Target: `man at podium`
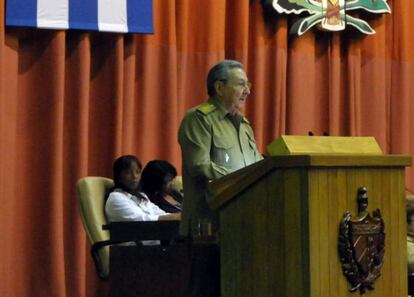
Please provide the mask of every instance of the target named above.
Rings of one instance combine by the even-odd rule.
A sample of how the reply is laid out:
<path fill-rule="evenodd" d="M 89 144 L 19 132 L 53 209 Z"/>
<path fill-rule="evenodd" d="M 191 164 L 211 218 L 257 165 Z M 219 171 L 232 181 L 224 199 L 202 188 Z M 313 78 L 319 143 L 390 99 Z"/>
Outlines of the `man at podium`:
<path fill-rule="evenodd" d="M 178 138 L 181 147 L 183 164 L 184 203 L 180 231 L 184 235 L 201 235 L 202 224 L 211 224 L 213 233 L 218 227 L 218 220 L 207 205 L 207 186 L 209 181 L 223 176 L 258 161 L 263 158 L 257 148 L 252 128 L 249 122 L 241 112 L 251 88 L 251 84 L 248 80 L 242 64 L 233 60 L 224 60 L 213 66 L 210 70 L 207 77 L 207 89 L 209 97 L 207 101 L 187 111 L 182 121 L 179 129 Z"/>

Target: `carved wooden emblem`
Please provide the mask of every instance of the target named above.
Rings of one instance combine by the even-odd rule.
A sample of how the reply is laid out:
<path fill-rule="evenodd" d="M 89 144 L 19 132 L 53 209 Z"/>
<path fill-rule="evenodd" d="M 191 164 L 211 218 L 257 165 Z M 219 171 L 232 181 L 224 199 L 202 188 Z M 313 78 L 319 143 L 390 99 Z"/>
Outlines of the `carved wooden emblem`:
<path fill-rule="evenodd" d="M 375 281 L 380 275 L 380 271 L 383 264 L 384 248 L 385 242 L 384 223 L 379 209 L 372 212 L 372 217 L 367 210 L 368 202 L 367 190 L 364 186 L 358 189 L 358 216 L 353 218 L 351 212 L 346 211 L 340 224 L 338 248 L 340 260 L 342 264 L 343 273 L 351 285 L 350 291 L 355 293 L 358 289 L 363 295 L 367 290 L 373 290 Z"/>
<path fill-rule="evenodd" d="M 316 25 L 322 30 L 331 31 L 340 31 L 345 29 L 347 25 L 352 26 L 365 34 L 374 34 L 375 30 L 364 20 L 360 19 L 358 14 L 351 15 L 354 10 L 364 10 L 369 13 L 391 13 L 391 9 L 386 0 L 262 0 L 265 9 L 272 9 L 279 13 L 300 15 L 298 20 L 294 22 L 290 30 L 290 34 L 302 35 L 311 28 Z"/>

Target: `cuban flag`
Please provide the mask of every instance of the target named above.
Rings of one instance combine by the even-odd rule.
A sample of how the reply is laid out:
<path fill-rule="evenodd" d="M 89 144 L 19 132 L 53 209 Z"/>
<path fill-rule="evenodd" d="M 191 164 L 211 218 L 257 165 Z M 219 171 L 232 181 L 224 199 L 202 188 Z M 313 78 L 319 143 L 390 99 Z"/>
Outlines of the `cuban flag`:
<path fill-rule="evenodd" d="M 6 5 L 6 25 L 11 26 L 19 26 L 56 29 L 74 29 L 91 30 L 126 33 L 153 33 L 153 13 L 152 0 L 7 0 Z"/>

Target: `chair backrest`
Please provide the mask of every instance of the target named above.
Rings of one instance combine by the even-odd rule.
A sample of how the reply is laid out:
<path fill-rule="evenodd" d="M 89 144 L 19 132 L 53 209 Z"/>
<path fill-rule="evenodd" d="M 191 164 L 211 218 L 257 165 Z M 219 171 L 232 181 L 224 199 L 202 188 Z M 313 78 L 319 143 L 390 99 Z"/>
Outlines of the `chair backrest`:
<path fill-rule="evenodd" d="M 176 176 L 173 182 L 172 187 L 176 190 L 181 193 L 183 192 L 183 187 L 182 176 Z"/>
<path fill-rule="evenodd" d="M 100 242 L 109 240 L 109 232 L 101 227 L 107 223 L 104 212 L 105 195 L 110 188 L 113 187 L 113 182 L 111 179 L 103 177 L 85 177 L 77 181 L 76 188 L 79 201 L 81 218 L 83 225 L 91 244 L 93 245 Z M 98 275 L 102 278 L 108 277 L 109 273 L 109 246 L 103 246 L 97 253 L 99 259 L 94 259 Z"/>

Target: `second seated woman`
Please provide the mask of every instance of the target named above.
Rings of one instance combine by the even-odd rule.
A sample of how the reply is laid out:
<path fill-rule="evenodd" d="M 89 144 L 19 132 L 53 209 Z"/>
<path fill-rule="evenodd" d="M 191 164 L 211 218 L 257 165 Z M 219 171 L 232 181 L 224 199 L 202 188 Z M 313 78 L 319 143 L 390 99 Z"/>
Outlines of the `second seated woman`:
<path fill-rule="evenodd" d="M 174 181 L 177 175 L 177 171 L 175 167 L 167 161 L 163 160 L 153 160 L 147 164 L 142 172 L 140 186 L 141 191 L 145 193 L 153 203 L 168 213 L 177 213 L 182 211 L 182 202 L 183 198 L 182 194 L 173 187 Z"/>

